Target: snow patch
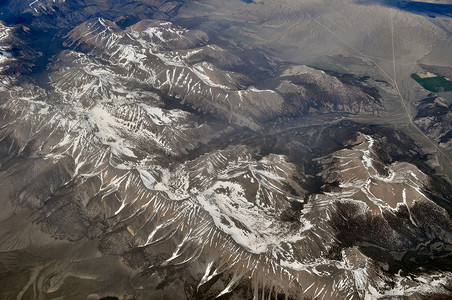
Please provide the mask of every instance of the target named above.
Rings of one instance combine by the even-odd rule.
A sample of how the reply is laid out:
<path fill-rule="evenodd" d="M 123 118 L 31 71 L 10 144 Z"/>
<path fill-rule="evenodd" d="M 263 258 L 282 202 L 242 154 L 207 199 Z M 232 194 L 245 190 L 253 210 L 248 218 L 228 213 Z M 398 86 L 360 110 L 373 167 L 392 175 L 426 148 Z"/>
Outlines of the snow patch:
<path fill-rule="evenodd" d="M 130 150 L 125 140 L 122 136 L 124 131 L 123 125 L 119 123 L 117 119 L 106 110 L 99 105 L 95 105 L 88 113 L 88 119 L 94 128 L 93 132 L 96 137 L 105 145 L 109 145 L 113 153 L 119 155 L 125 155 L 131 157 L 136 157 L 134 153 Z"/>
<path fill-rule="evenodd" d="M 144 109 L 154 124 L 159 125 L 170 125 L 188 117 L 189 113 L 178 109 L 170 110 L 165 110 L 157 107 L 153 107 L 140 102 L 139 106 Z"/>

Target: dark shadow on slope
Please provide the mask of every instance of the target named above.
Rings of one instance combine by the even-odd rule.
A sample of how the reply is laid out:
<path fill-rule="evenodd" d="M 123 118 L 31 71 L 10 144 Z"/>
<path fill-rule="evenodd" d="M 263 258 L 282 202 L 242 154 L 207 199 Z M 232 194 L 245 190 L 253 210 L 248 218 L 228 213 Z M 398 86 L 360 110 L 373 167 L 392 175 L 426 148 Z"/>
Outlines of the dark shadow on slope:
<path fill-rule="evenodd" d="M 434 18 L 438 16 L 447 17 L 452 17 L 452 4 L 443 4 L 424 2 L 417 1 L 391 0 L 359 0 L 358 3 L 366 5 L 367 4 L 379 4 L 400 9 L 409 12 Z"/>

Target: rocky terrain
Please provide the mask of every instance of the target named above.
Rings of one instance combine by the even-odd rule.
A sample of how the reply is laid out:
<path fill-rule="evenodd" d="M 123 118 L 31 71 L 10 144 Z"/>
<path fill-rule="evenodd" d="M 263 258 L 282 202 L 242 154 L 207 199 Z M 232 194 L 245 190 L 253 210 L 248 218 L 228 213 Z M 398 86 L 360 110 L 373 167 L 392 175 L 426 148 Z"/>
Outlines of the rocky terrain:
<path fill-rule="evenodd" d="M 292 46 L 273 40 L 271 48 L 260 41 L 255 26 L 266 16 L 260 27 L 276 31 L 284 15 L 290 21 L 299 4 L 288 1 L 268 15 L 269 3 L 233 1 L 235 6 L 256 13 L 242 23 L 252 38 L 230 37 L 243 11 L 228 15 L 229 2 L 206 20 L 215 1 L 184 2 L 180 1 L 20 1 L 0 3 L 0 182 L 0 299 L 401 299 L 405 297 L 419 299 L 451 297 L 452 284 L 452 210 L 450 162 L 450 110 L 444 98 L 435 95 L 418 102 L 415 114 L 405 97 L 412 94 L 418 98 L 427 94 L 414 84 L 397 81 L 395 58 L 393 79 L 382 62 L 368 56 L 366 62 L 334 51 L 318 60 L 290 60 L 274 47 Z M 432 26 L 439 52 L 449 39 L 442 32 L 448 18 L 439 16 Z M 304 36 L 322 45 L 324 38 L 312 30 Z M 326 5 L 321 1 L 308 1 L 307 8 L 315 10 Z M 415 24 L 419 16 L 405 11 L 403 17 Z M 388 5 L 378 5 L 372 12 L 395 10 Z"/>
<path fill-rule="evenodd" d="M 448 107 L 443 98 L 437 97 L 431 97 L 423 100 L 418 107 L 418 112 L 415 119 L 415 123 L 429 136 L 439 142 L 439 145 L 449 150 L 452 150 L 452 112 L 450 107 Z"/>

